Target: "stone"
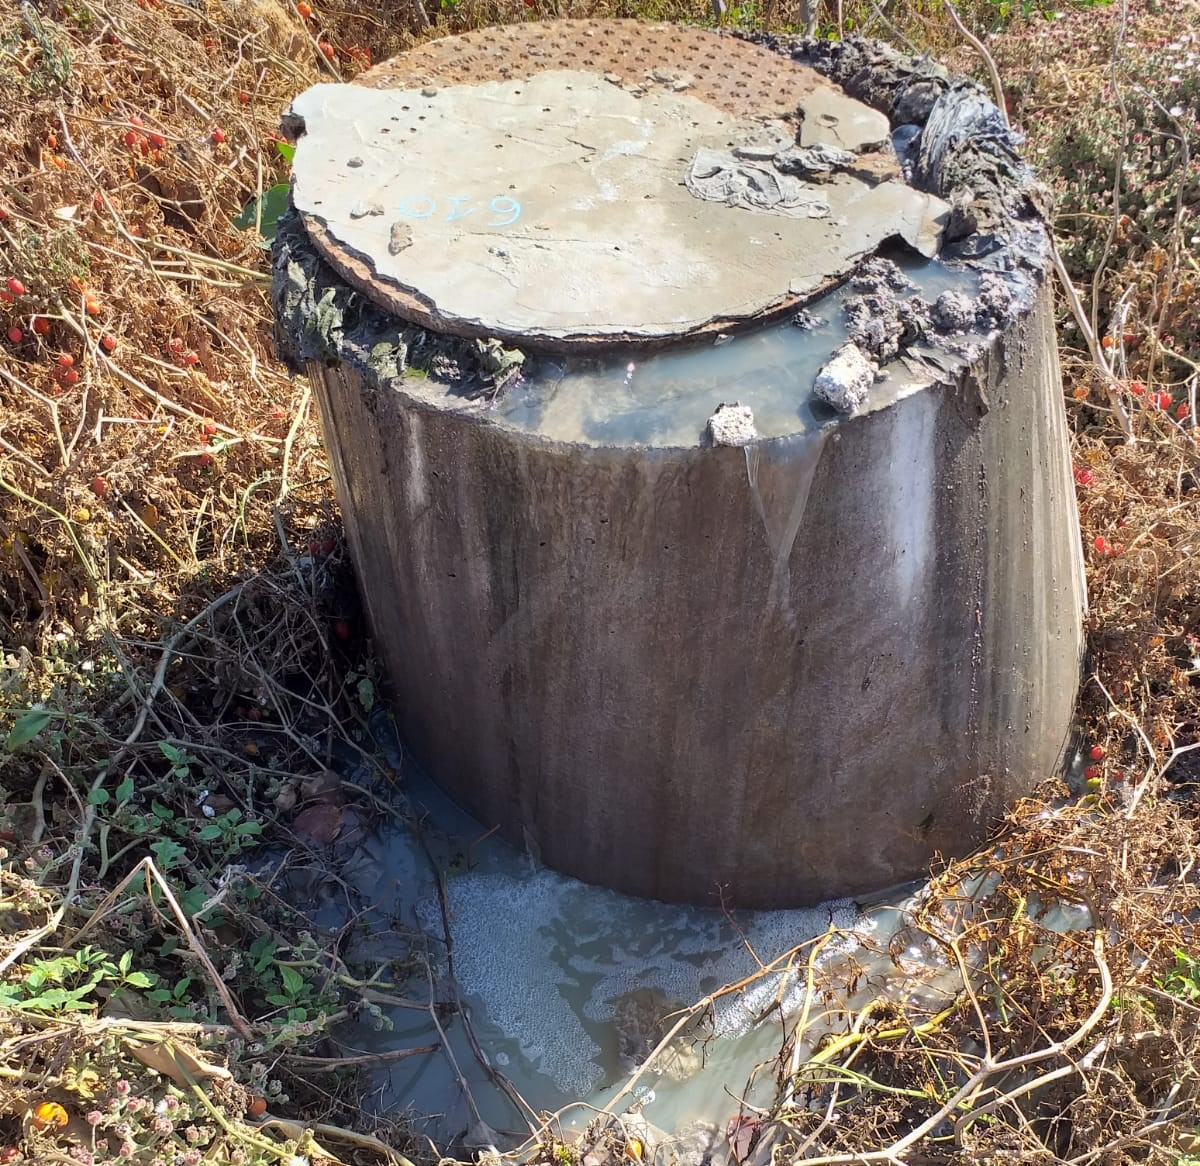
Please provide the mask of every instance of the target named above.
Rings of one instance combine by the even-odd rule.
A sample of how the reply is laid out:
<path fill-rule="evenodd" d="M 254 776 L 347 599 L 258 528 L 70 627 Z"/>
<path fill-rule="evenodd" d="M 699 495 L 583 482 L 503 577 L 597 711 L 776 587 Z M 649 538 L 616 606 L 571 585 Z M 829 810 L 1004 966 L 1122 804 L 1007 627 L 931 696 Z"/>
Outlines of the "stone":
<path fill-rule="evenodd" d="M 864 354 L 857 344 L 850 342 L 837 349 L 832 357 L 819 371 L 814 382 L 814 393 L 832 407 L 842 413 L 851 413 L 864 402 L 874 381 L 878 366 Z"/>
<path fill-rule="evenodd" d="M 737 402 L 720 404 L 714 414 L 709 418 L 707 428 L 709 439 L 714 446 L 745 446 L 758 437 L 754 422 L 752 409 Z"/>
<path fill-rule="evenodd" d="M 975 323 L 976 307 L 962 292 L 948 291 L 941 294 L 933 305 L 931 316 L 933 323 L 939 330 L 950 333 L 963 333 L 971 329 Z"/>

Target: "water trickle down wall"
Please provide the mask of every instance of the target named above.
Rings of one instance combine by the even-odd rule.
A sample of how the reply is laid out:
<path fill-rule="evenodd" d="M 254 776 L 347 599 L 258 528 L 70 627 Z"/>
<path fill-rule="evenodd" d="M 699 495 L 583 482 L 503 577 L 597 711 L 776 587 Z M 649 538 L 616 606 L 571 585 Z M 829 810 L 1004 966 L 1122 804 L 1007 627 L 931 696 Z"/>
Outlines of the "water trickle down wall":
<path fill-rule="evenodd" d="M 919 873 L 934 852 L 957 853 L 977 842 L 1006 803 L 1055 769 L 1065 742 L 1081 656 L 1082 569 L 1050 303 L 1047 240 L 1029 176 L 994 108 L 969 84 L 865 42 L 775 51 L 699 30 L 616 21 L 522 24 L 430 43 L 368 72 L 354 86 L 317 86 L 298 97 L 285 123 L 296 138 L 293 204 L 276 237 L 275 292 L 281 346 L 312 378 L 371 628 L 388 663 L 406 740 L 444 786 L 483 821 L 559 870 L 641 896 L 748 907 L 796 905 L 896 883 Z"/>

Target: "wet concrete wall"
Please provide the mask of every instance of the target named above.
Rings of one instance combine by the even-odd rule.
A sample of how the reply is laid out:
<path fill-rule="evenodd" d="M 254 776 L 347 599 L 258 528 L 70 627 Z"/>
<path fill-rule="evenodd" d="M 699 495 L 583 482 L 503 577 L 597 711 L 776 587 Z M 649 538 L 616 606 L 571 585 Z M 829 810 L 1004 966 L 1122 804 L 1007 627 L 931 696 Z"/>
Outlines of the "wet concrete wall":
<path fill-rule="evenodd" d="M 919 874 L 932 852 L 963 853 L 1010 801 L 1053 770 L 1064 744 L 1078 678 L 1082 598 L 1070 472 L 1047 289 L 975 373 L 850 422 L 802 452 L 784 440 L 749 456 L 743 449 L 613 451 L 556 445 L 434 409 L 368 382 L 350 363 L 309 365 L 372 628 L 387 661 L 403 730 L 413 750 L 469 809 L 559 870 L 640 895 L 709 903 L 723 886 L 740 906 L 795 904 L 886 886 Z M 790 552 L 785 540 L 798 504 L 803 508 Z M 817 458 L 809 484 L 804 459 Z"/>
<path fill-rule="evenodd" d="M 558 870 L 642 896 L 747 907 L 793 905 L 884 887 L 919 875 L 933 853 L 960 854 L 981 840 L 1005 806 L 1054 770 L 1065 747 L 1081 662 L 1082 569 L 1049 287 L 1043 283 L 974 361 L 921 390 L 840 421 L 831 431 L 733 448 L 611 449 L 559 443 L 490 423 L 480 412 L 436 407 L 378 362 L 379 313 L 351 322 L 320 305 L 355 300 L 308 252 L 296 224 L 283 224 L 277 249 L 277 299 L 284 347 L 304 360 L 320 406 L 334 476 L 372 630 L 390 671 L 401 727 L 412 750 L 465 807 Z M 1033 229 L 1022 262 L 1045 271 L 1044 236 Z M 993 240 L 1010 228 L 1011 197 L 987 221 Z M 1000 247 L 966 225 L 959 239 L 978 252 Z M 279 291 L 286 281 L 312 282 L 299 303 Z"/>

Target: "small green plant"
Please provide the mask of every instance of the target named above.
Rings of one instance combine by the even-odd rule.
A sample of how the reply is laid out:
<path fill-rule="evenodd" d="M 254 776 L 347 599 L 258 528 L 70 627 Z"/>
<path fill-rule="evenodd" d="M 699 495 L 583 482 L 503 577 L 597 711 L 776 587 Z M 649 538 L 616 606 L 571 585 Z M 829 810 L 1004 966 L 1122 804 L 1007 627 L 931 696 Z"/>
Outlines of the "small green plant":
<path fill-rule="evenodd" d="M 188 976 L 176 982 L 172 988 L 160 987 L 147 993 L 147 998 L 155 1003 L 168 1006 L 166 1011 L 176 1019 L 195 1020 L 198 1010 L 188 1000 L 193 978 Z"/>
<path fill-rule="evenodd" d="M 1180 949 L 1174 951 L 1175 961 L 1174 966 L 1168 970 L 1159 983 L 1163 991 L 1191 1003 L 1200 1002 L 1200 959 Z"/>
<path fill-rule="evenodd" d="M 127 987 L 142 989 L 152 988 L 157 978 L 151 974 L 131 970 L 132 952 L 126 951 L 114 962 L 107 953 L 86 945 L 75 953 L 50 960 L 38 960 L 23 966 L 23 978 L 0 984 L 0 1008 L 52 1014 L 95 1010 L 112 991 Z"/>
<path fill-rule="evenodd" d="M 257 225 L 261 238 L 260 247 L 268 250 L 275 237 L 278 219 L 287 211 L 290 197 L 290 182 L 284 181 L 271 186 L 260 196 L 251 200 L 233 220 L 234 226 L 241 230 L 252 230 Z M 290 165 L 294 157 L 295 147 L 287 142 L 276 142 L 276 151 L 284 162 Z"/>

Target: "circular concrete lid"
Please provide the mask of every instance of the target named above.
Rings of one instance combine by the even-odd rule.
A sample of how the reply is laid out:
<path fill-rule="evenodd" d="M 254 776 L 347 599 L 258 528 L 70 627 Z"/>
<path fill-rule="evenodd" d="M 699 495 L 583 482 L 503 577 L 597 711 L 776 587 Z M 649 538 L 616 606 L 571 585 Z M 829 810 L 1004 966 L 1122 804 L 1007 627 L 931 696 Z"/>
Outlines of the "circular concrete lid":
<path fill-rule="evenodd" d="M 346 279 L 396 314 L 435 330 L 563 351 L 632 343 L 650 345 L 743 328 L 786 313 L 833 286 L 885 240 L 899 236 L 925 255 L 935 253 L 946 206 L 905 184 L 890 147 L 888 120 L 811 71 L 766 50 L 700 30 L 634 25 L 636 57 L 612 34 L 631 23 L 553 22 L 491 30 L 488 50 L 468 37 L 450 38 L 404 55 L 366 76 L 375 85 L 317 85 L 295 99 L 288 123 L 297 136 L 292 198 L 316 247 Z M 706 80 L 696 65 L 724 58 L 721 84 Z"/>

